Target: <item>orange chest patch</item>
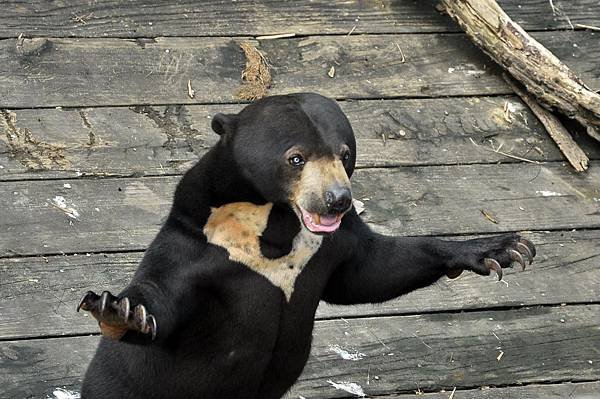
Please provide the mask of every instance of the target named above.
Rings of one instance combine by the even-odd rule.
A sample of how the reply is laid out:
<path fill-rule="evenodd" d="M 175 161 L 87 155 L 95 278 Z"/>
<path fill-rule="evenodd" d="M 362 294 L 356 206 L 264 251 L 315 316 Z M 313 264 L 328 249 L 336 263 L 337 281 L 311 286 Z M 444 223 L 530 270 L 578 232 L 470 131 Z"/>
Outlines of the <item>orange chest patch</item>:
<path fill-rule="evenodd" d="M 320 247 L 323 237 L 310 232 L 303 225 L 293 241 L 291 250 L 288 254 L 276 259 L 271 259 L 264 256 L 260 249 L 259 238 L 266 228 L 272 204 L 258 205 L 245 202 L 227 204 L 220 207 L 211 209 L 211 213 L 203 230 L 208 242 L 226 249 L 231 260 L 241 263 L 265 277 L 274 285 L 281 288 L 288 302 L 292 296 L 296 279 L 309 261 Z"/>

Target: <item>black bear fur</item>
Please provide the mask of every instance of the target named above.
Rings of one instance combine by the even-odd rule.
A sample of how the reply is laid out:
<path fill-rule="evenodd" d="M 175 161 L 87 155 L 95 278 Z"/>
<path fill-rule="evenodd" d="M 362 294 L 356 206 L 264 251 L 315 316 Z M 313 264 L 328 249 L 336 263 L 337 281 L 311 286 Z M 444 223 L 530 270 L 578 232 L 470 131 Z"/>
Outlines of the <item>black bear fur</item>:
<path fill-rule="evenodd" d="M 534 255 L 533 245 L 515 234 L 464 241 L 444 241 L 428 237 L 413 238 L 384 236 L 371 231 L 347 201 L 356 158 L 355 136 L 347 119 L 335 102 L 313 93 L 269 97 L 253 103 L 236 115 L 215 115 L 211 126 L 221 139 L 183 178 L 176 189 L 173 205 L 166 222 L 149 247 L 130 284 L 119 295 L 87 293 L 79 307 L 92 313 L 99 321 L 104 335 L 86 374 L 82 391 L 83 399 L 220 398 L 280 398 L 300 376 L 310 351 L 315 311 L 321 300 L 336 304 L 380 303 L 433 283 L 444 275 L 457 276 L 463 269 L 487 276 L 493 270 Z M 309 231 L 306 222 L 317 228 L 337 230 L 329 234 Z M 247 237 L 257 230 L 259 250 L 253 247 L 257 237 Z M 346 209 L 341 212 L 331 212 L 335 204 Z M 246 241 L 245 248 L 235 240 Z"/>

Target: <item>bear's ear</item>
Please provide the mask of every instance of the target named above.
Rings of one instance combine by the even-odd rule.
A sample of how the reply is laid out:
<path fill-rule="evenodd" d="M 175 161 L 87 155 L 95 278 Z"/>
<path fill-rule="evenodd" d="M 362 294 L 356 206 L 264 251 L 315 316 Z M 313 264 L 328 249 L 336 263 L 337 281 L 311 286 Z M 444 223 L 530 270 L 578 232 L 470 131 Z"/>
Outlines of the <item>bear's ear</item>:
<path fill-rule="evenodd" d="M 237 116 L 236 114 L 225 114 L 219 113 L 213 116 L 211 126 L 214 132 L 221 136 L 233 133 L 236 124 Z"/>

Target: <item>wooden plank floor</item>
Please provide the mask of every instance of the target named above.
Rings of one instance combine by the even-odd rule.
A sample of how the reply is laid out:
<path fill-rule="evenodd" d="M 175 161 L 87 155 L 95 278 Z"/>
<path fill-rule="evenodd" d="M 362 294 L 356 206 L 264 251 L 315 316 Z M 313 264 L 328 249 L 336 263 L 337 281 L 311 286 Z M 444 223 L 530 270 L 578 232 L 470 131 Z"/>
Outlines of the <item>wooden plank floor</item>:
<path fill-rule="evenodd" d="M 384 304 L 345 307 L 322 304 L 318 309 L 312 355 L 301 378 L 286 397 L 309 398 L 357 397 L 349 391 L 397 399 L 600 398 L 600 148 L 574 126 L 575 137 L 592 161 L 588 173 L 575 175 L 537 120 L 504 83 L 497 68 L 446 17 L 435 10 L 436 1 L 249 1 L 150 1 L 6 2 L 0 15 L 0 398 L 61 398 L 61 388 L 76 393 L 99 336 L 95 322 L 73 310 L 82 291 L 103 287 L 117 291 L 127 283 L 144 251 L 165 217 L 179 176 L 218 139 L 210 130 L 210 117 L 218 112 L 236 112 L 244 106 L 236 97 L 245 60 L 238 43 L 251 40 L 268 58 L 274 78 L 273 94 L 312 90 L 336 98 L 354 126 L 358 145 L 358 169 L 353 179 L 355 195 L 365 203 L 364 219 L 378 232 L 460 239 L 518 230 L 538 245 L 538 258 L 526 272 L 507 270 L 504 282 L 465 273 L 456 280 L 441 279 L 436 284 Z M 589 86 L 600 90 L 600 33 L 584 26 L 600 26 L 597 0 L 502 0 L 505 10 L 584 78 Z M 52 204 L 60 196 L 79 215 L 73 219 Z M 264 41 L 256 36 L 292 32 L 296 37 Z M 187 95 L 188 80 L 197 91 L 194 100 Z M 482 214 L 482 209 L 495 216 L 494 224 Z M 332 65 L 337 69 L 333 79 L 326 74 Z"/>

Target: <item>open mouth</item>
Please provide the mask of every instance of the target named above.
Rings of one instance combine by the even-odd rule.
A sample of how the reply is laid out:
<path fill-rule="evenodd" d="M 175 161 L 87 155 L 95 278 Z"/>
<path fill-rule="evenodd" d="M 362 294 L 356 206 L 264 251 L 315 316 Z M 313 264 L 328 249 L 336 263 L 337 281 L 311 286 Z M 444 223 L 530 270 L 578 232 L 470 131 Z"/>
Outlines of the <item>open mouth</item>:
<path fill-rule="evenodd" d="M 326 215 L 314 213 L 311 213 L 299 206 L 298 207 L 301 212 L 302 220 L 304 224 L 307 229 L 314 233 L 331 233 L 335 231 L 339 228 L 343 214 L 331 215 Z"/>

